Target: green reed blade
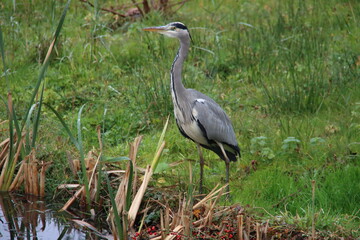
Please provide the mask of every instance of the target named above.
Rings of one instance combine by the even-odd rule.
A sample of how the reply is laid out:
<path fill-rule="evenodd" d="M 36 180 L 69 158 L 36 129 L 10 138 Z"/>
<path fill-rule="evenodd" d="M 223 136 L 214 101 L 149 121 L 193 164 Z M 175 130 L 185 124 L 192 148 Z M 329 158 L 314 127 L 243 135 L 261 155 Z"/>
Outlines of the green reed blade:
<path fill-rule="evenodd" d="M 126 200 L 125 207 L 126 213 L 129 210 L 132 202 L 132 197 L 131 192 L 132 194 L 133 175 L 134 175 L 133 170 L 133 165 L 132 161 L 129 161 L 129 165 L 130 169 L 129 174 L 129 178 L 127 186 Z"/>
<path fill-rule="evenodd" d="M 90 208 L 91 201 L 88 183 L 88 179 L 87 174 L 85 161 L 84 157 L 83 144 L 82 140 L 81 121 L 81 114 L 85 105 L 85 103 L 80 109 L 78 114 L 77 123 L 77 128 L 78 138 L 77 140 L 79 148 L 80 156 L 80 160 L 82 172 L 82 180 L 85 187 L 85 191 L 87 204 L 87 207 Z"/>
<path fill-rule="evenodd" d="M 43 84 L 40 96 L 39 104 L 38 109 L 36 113 L 36 115 L 33 127 L 33 135 L 31 147 L 34 148 L 35 146 L 37 136 L 40 120 L 42 106 L 43 98 L 44 88 L 45 84 Z"/>

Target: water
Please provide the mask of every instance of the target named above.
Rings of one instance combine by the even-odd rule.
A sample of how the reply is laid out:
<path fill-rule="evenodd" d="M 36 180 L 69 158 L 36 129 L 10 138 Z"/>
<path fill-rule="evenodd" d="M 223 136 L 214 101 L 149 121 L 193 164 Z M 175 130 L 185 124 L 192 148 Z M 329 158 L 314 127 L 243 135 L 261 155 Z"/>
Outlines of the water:
<path fill-rule="evenodd" d="M 64 213 L 60 213 L 57 211 L 60 207 L 56 209 L 51 205 L 34 197 L 17 195 L 5 193 L 0 193 L 0 239 L 9 240 L 46 240 L 61 239 L 66 240 L 105 239 L 87 230 L 81 230 L 80 226 L 70 219 L 79 219 L 75 216 Z"/>

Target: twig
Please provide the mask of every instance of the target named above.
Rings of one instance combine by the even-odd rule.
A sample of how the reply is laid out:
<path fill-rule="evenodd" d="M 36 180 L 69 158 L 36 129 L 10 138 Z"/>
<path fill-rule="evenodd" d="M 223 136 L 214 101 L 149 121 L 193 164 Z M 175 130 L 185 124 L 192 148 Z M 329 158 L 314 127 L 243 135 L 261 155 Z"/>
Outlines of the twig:
<path fill-rule="evenodd" d="M 246 220 L 246 231 L 250 239 L 250 232 L 251 228 L 250 230 L 251 221 L 251 217 L 247 217 Z"/>
<path fill-rule="evenodd" d="M 256 239 L 258 240 L 261 240 L 260 227 L 259 223 L 256 223 L 256 237 L 257 235 Z"/>
<path fill-rule="evenodd" d="M 238 232 L 238 238 L 239 240 L 243 240 L 243 215 L 238 215 L 237 217 L 237 221 L 238 225 L 237 227 L 238 229 L 237 228 Z"/>
<path fill-rule="evenodd" d="M 82 186 L 67 202 L 63 207 L 63 208 L 59 210 L 60 212 L 66 210 L 67 210 L 67 209 L 80 195 L 81 194 L 82 194 L 84 190 L 84 186 Z"/>
<path fill-rule="evenodd" d="M 134 1 L 136 0 L 132 0 L 133 3 L 139 11 L 142 16 L 144 16 L 144 13 L 137 2 Z M 143 0 L 145 1 L 147 0 Z"/>

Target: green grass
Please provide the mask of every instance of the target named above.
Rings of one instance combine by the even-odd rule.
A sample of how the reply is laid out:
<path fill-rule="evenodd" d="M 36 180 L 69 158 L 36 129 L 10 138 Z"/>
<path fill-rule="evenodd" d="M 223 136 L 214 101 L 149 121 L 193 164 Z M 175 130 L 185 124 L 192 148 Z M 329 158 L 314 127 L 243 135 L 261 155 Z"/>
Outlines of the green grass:
<path fill-rule="evenodd" d="M 282 213 L 295 219 L 297 214 L 306 221 L 311 218 L 311 180 L 316 180 L 315 212 L 324 212 L 318 216 L 317 227 L 334 230 L 339 229 L 337 222 L 350 232 L 359 221 L 360 181 L 359 149 L 360 129 L 360 28 L 359 24 L 360 8 L 356 1 L 325 0 L 313 1 L 214 1 L 196 0 L 186 3 L 177 13 L 167 16 L 153 11 L 144 19 L 114 27 L 113 15 L 98 12 L 78 1 L 72 2 L 50 66 L 47 71 L 44 101 L 54 107 L 63 117 L 72 130 L 76 131 L 77 113 L 82 105 L 86 104 L 81 117 L 84 152 L 97 145 L 96 125 L 104 125 L 105 156 L 123 156 L 127 154 L 129 142 L 138 134 L 144 134 L 144 139 L 139 151 L 139 163 L 145 167 L 145 159 L 151 158 L 166 117 L 173 112 L 169 88 L 169 70 L 178 46 L 178 41 L 140 31 L 143 27 L 163 24 L 173 21 L 181 21 L 188 25 L 194 40 L 183 74 L 186 87 L 194 88 L 214 98 L 226 111 L 232 120 L 243 156 L 240 161 L 231 165 L 231 188 L 233 192 L 233 202 L 264 208 L 273 215 Z M 39 70 L 63 7 L 60 1 L 36 1 L 17 3 L 15 11 L 11 1 L 7 1 L 0 15 L 12 93 L 19 117 L 24 116 Z M 41 159 L 55 161 L 48 174 L 52 177 L 49 192 L 66 180 L 68 169 L 65 151 L 70 149 L 76 156 L 76 151 L 53 114 L 49 109 L 43 108 L 42 122 L 38 134 L 38 153 Z M 166 137 L 167 144 L 159 168 L 163 170 L 154 177 L 166 179 L 164 184 L 179 184 L 180 190 L 187 191 L 188 165 L 186 160 L 181 164 L 171 168 L 166 164 L 187 159 L 193 159 L 194 182 L 197 188 L 199 166 L 196 146 L 179 134 L 172 119 Z M 210 189 L 225 178 L 225 164 L 217 159 L 215 154 L 206 151 L 205 186 Z M 261 136 L 267 137 L 267 145 L 252 152 L 251 140 Z M 294 147 L 283 147 L 285 138 L 293 137 L 301 141 Z M 265 147 L 271 150 L 274 156 L 259 154 Z M 7 89 L 5 78 L 1 74 L 0 89 Z M 0 120 L 6 119 L 6 109 L 0 108 Z M 98 1 L 101 6 L 109 6 L 116 3 L 108 1 Z M 318 137 L 325 141 L 310 140 Z M 252 162 L 256 164 L 256 169 L 252 168 Z"/>

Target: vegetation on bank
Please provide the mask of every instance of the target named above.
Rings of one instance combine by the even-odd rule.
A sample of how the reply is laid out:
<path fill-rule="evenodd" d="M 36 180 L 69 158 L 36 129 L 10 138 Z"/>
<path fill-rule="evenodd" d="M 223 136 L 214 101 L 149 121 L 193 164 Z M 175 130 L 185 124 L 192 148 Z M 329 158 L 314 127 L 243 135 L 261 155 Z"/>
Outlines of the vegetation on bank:
<path fill-rule="evenodd" d="M 231 165 L 230 186 L 233 195 L 230 201 L 222 200 L 219 205 L 238 204 L 251 207 L 259 218 L 273 218 L 310 230 L 315 215 L 316 229 L 333 231 L 340 235 L 358 237 L 360 203 L 360 28 L 359 24 L 360 6 L 354 1 L 327 0 L 311 1 L 216 1 L 196 0 L 188 2 L 176 12 L 152 11 L 144 17 L 117 18 L 113 13 L 100 10 L 100 6 L 108 9 L 112 6 L 121 6 L 125 1 L 97 1 L 94 7 L 80 1 L 72 1 L 44 78 L 43 102 L 58 112 L 73 134 L 80 131 L 83 150 L 99 149 L 97 126 L 101 127 L 102 155 L 109 157 L 128 156 L 129 144 L 138 135 L 144 135 L 138 154 L 137 165 L 145 168 L 156 151 L 158 140 L 168 115 L 173 114 L 169 88 L 169 69 L 178 46 L 178 42 L 141 32 L 142 27 L 164 24 L 173 21 L 181 21 L 189 27 L 194 41 L 184 69 L 184 85 L 197 89 L 214 98 L 226 111 L 232 120 L 242 151 L 242 159 Z M 2 64 L 0 82 L 1 98 L 7 99 L 7 77 L 19 121 L 24 120 L 47 52 L 65 5 L 65 1 L 36 1 L 22 2 L 8 1 L 0 4 L 2 10 L 0 15 L 7 69 L 6 75 Z M 42 107 L 35 149 L 37 159 L 53 163 L 47 171 L 46 188 L 48 195 L 54 195 L 59 185 L 77 181 L 68 163 L 68 155 L 80 159 L 78 148 L 72 143 L 62 124 L 50 108 Z M 177 192 L 187 192 L 190 179 L 189 162 L 192 163 L 194 188 L 198 186 L 198 157 L 195 145 L 181 136 L 171 116 L 165 139 L 166 145 L 152 183 L 155 190 L 174 185 Z M 208 192 L 225 179 L 225 167 L 215 154 L 205 150 L 205 185 Z M 0 107 L 0 142 L 9 137 L 7 124 L 2 122 L 10 118 L 6 107 Z M 312 183 L 315 183 L 315 199 L 312 199 Z M 157 219 L 161 215 L 154 213 L 151 217 Z M 81 119 L 81 129 L 77 122 Z M 79 111 L 83 105 L 81 117 Z"/>

